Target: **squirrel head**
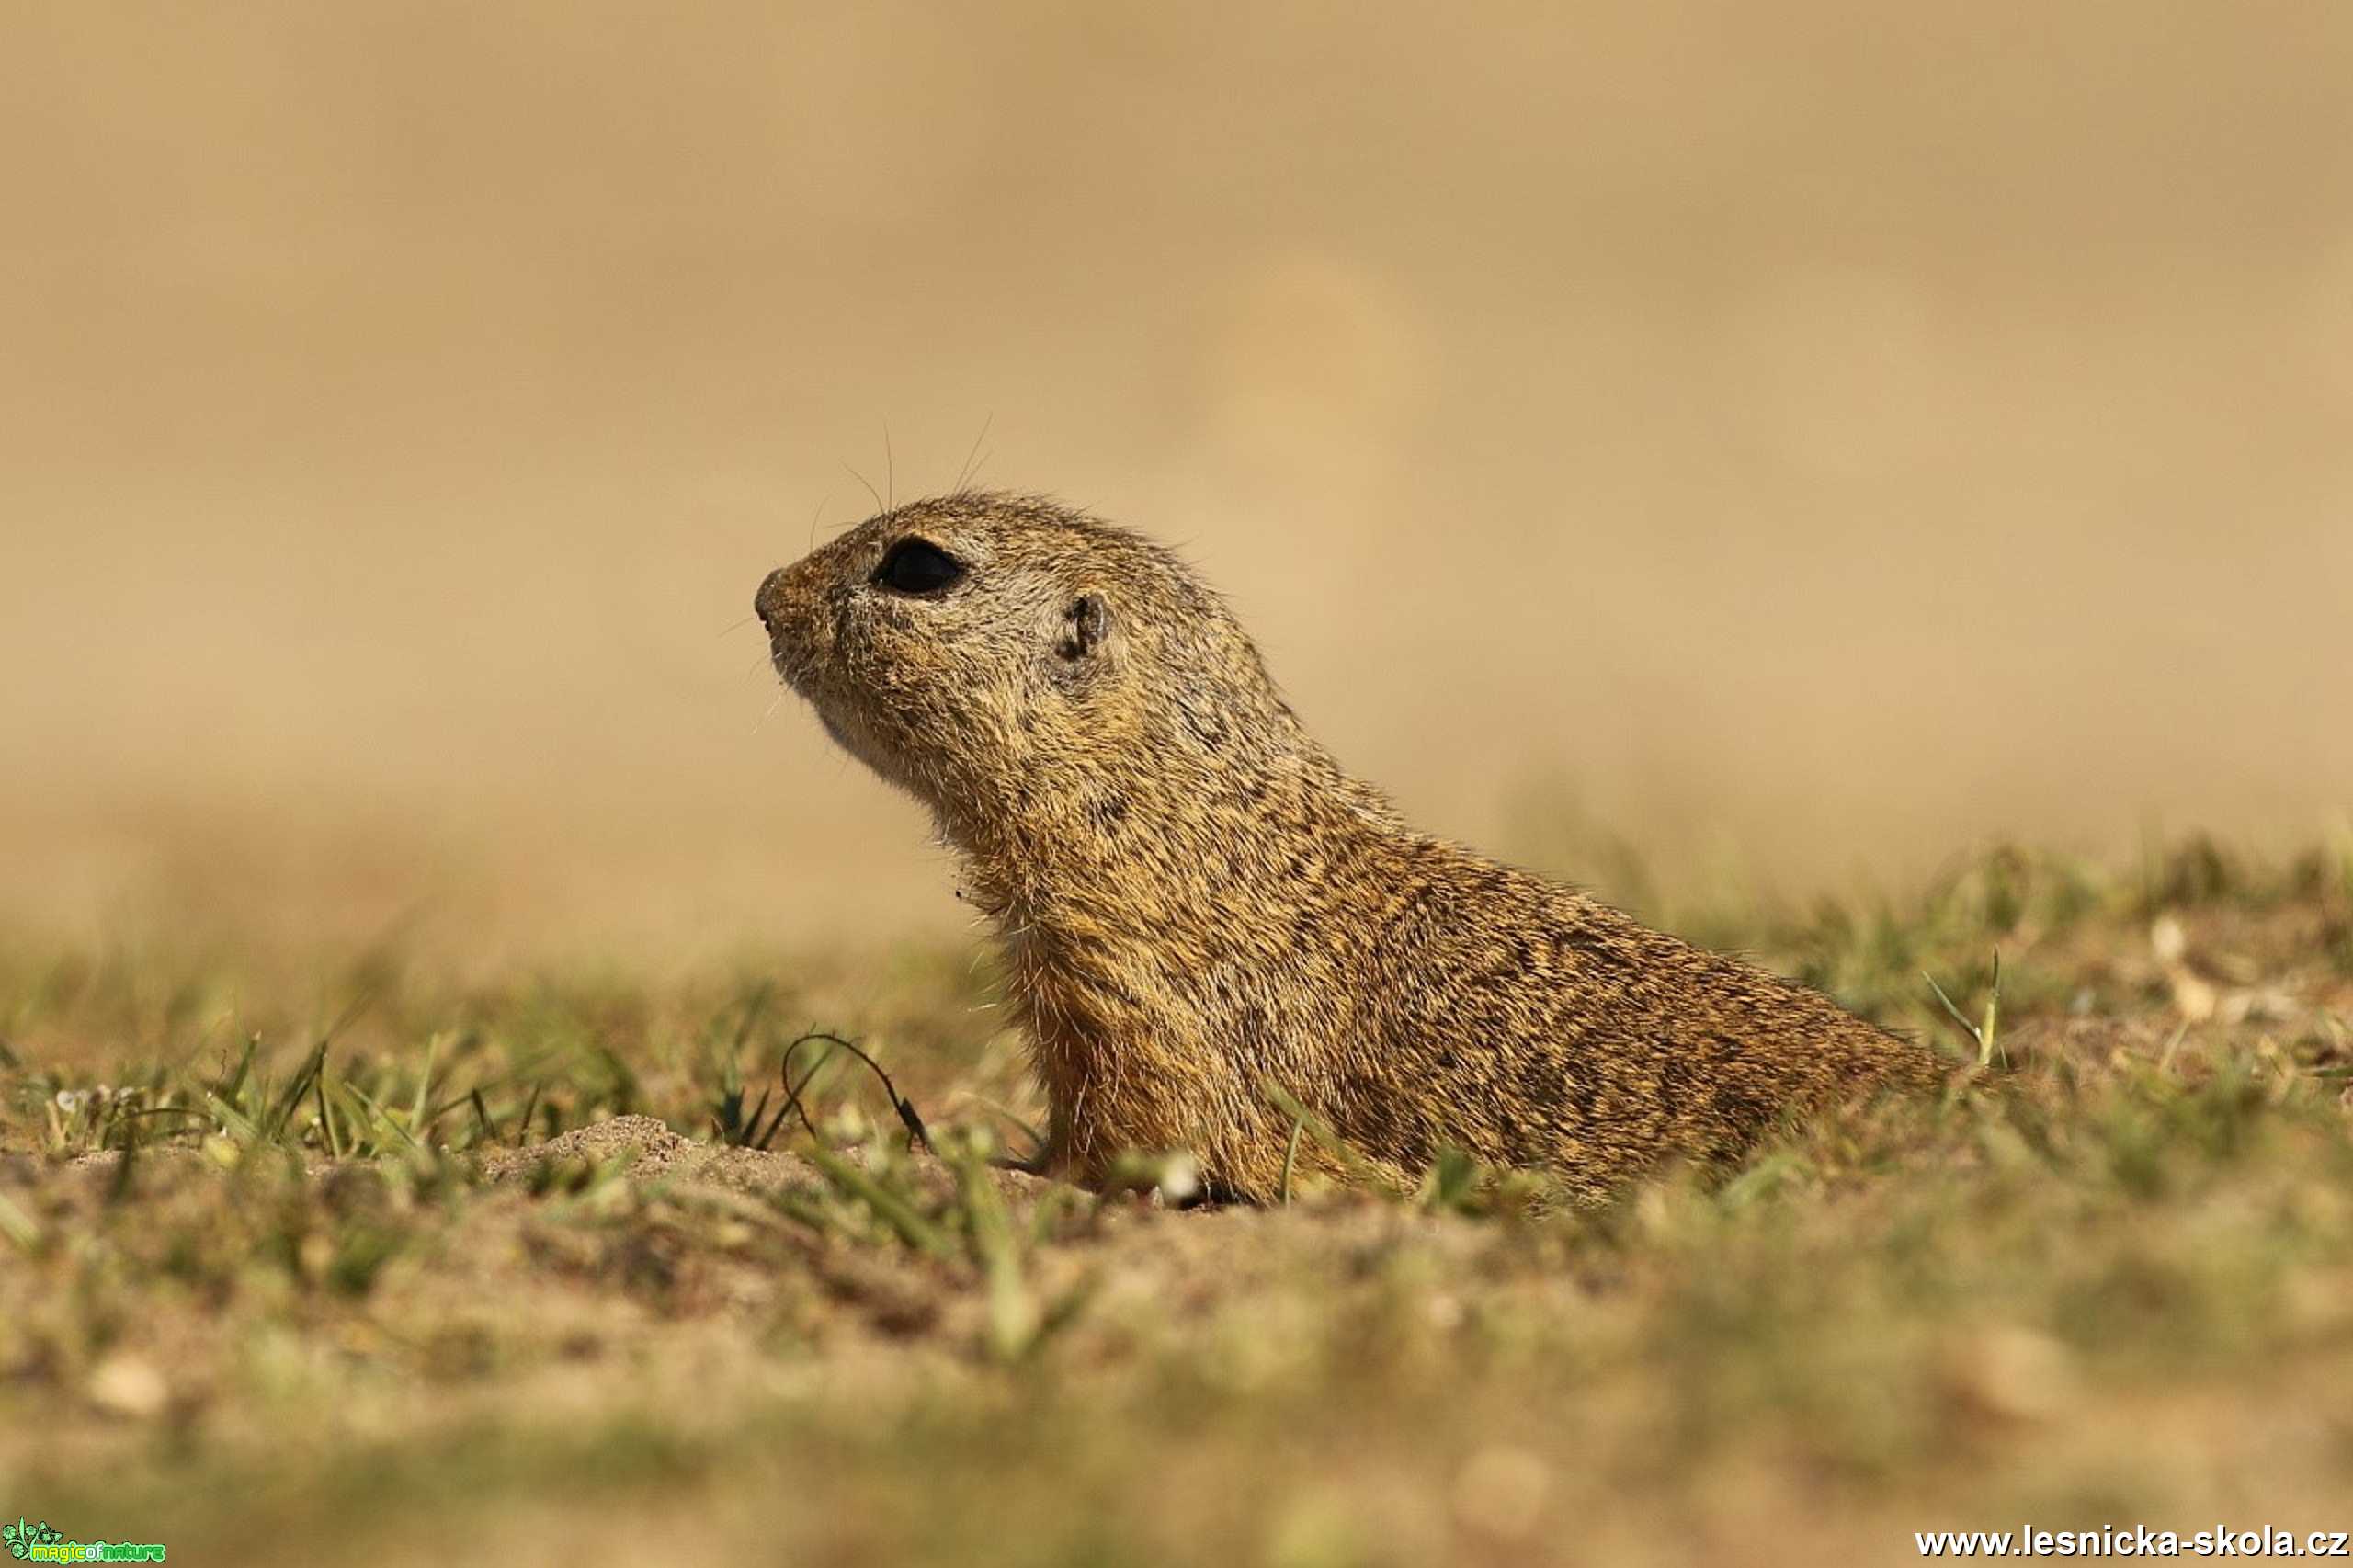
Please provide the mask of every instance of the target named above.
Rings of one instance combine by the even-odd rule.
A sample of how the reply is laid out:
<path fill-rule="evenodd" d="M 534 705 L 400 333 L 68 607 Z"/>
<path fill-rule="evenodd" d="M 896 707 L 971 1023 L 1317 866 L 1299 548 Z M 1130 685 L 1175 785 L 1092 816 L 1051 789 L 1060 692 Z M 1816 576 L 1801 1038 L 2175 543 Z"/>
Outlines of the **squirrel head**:
<path fill-rule="evenodd" d="M 1305 744 L 1249 640 L 1222 600 L 1170 550 L 1133 533 L 1041 499 L 991 494 L 958 494 L 897 507 L 872 517 L 763 581 L 754 604 L 770 635 L 774 665 L 838 743 L 879 775 L 929 805 L 947 836 L 968 846 L 993 829 L 1051 826 L 1073 809 L 1124 816 L 1133 805 L 1246 772 Z"/>

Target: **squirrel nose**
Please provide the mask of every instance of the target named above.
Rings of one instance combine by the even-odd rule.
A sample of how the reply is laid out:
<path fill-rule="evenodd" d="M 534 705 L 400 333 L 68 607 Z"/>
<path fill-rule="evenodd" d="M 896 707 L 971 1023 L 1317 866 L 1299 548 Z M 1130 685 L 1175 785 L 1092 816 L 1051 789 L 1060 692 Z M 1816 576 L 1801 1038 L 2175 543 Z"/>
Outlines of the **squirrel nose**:
<path fill-rule="evenodd" d="M 761 621 L 772 631 L 781 608 L 784 581 L 788 569 L 780 567 L 771 572 L 763 581 L 755 597 L 755 609 Z"/>

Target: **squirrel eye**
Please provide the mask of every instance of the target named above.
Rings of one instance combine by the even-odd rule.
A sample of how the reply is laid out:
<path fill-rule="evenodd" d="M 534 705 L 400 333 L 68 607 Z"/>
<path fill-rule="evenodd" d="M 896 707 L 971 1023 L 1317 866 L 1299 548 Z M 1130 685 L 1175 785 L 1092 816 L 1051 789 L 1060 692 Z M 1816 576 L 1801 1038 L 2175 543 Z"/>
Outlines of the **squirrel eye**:
<path fill-rule="evenodd" d="M 966 574 L 966 568 L 950 554 L 926 540 L 910 537 L 893 545 L 875 570 L 872 581 L 894 592 L 911 595 L 935 594 L 953 585 Z"/>

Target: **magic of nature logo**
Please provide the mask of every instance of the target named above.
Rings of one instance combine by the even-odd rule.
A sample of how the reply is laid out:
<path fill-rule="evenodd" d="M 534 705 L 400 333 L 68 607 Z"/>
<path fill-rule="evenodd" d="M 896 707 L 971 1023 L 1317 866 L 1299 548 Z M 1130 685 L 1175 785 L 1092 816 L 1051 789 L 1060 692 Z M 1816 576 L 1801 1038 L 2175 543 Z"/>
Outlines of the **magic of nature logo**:
<path fill-rule="evenodd" d="M 46 1521 L 29 1522 L 21 1517 L 17 1522 L 0 1527 L 0 1536 L 13 1559 L 50 1562 L 165 1562 L 166 1558 L 164 1544 L 70 1540 Z"/>

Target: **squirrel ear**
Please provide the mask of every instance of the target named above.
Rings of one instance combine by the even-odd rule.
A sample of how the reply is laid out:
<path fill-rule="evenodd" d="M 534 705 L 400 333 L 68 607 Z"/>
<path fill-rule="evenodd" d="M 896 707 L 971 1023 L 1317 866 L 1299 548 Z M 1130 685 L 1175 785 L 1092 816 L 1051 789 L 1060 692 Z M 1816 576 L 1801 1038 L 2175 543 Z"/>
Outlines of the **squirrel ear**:
<path fill-rule="evenodd" d="M 1073 599 L 1065 608 L 1055 653 L 1065 661 L 1077 661 L 1094 652 L 1108 637 L 1109 631 L 1108 611 L 1101 597 L 1089 593 Z"/>

